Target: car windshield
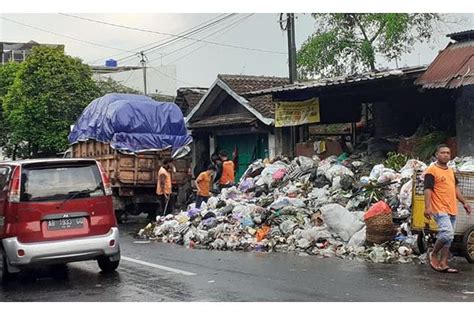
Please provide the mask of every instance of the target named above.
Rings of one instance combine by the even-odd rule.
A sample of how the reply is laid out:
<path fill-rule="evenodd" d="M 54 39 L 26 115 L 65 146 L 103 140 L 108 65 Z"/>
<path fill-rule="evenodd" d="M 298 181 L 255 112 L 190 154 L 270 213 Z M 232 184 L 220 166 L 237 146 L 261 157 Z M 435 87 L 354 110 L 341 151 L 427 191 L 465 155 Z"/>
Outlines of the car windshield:
<path fill-rule="evenodd" d="M 96 164 L 64 165 L 56 166 L 23 168 L 21 180 L 21 201 L 43 201 L 60 200 L 80 198 L 86 198 L 105 195 L 101 183 L 101 177 Z"/>

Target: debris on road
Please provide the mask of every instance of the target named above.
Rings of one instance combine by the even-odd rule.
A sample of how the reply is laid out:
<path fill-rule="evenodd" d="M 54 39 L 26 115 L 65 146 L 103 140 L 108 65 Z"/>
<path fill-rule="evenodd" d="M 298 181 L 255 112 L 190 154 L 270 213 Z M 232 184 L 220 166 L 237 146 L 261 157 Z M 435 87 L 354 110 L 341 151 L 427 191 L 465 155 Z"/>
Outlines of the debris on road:
<path fill-rule="evenodd" d="M 225 189 L 218 195 L 210 198 L 199 210 L 191 203 L 186 210 L 175 215 L 158 216 L 156 221 L 149 224 L 139 232 L 139 237 L 163 242 L 180 244 L 191 248 L 269 252 L 284 252 L 295 251 L 301 254 L 394 263 L 425 262 L 425 255 L 418 256 L 417 236 L 412 234 L 409 227 L 413 173 L 426 170 L 427 165 L 421 161 L 396 158 L 407 163 L 403 166 L 398 162 L 398 171 L 381 164 L 373 166 L 363 159 L 340 158 L 332 156 L 320 161 L 316 156 L 312 158 L 298 157 L 291 161 L 282 157 L 271 162 L 259 160 L 250 165 L 237 186 Z M 454 161 L 460 168 L 474 167 L 474 159 L 465 159 Z"/>

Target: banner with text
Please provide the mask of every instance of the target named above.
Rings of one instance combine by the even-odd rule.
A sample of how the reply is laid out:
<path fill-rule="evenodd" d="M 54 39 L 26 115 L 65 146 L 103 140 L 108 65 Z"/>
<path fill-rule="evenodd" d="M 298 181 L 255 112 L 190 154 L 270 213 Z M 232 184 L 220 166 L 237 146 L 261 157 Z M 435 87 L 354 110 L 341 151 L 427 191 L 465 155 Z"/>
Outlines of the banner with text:
<path fill-rule="evenodd" d="M 303 101 L 289 102 L 277 102 L 275 110 L 275 127 L 297 126 L 305 124 L 315 123 L 320 122 L 320 109 L 319 98 L 314 98 L 307 100 Z"/>

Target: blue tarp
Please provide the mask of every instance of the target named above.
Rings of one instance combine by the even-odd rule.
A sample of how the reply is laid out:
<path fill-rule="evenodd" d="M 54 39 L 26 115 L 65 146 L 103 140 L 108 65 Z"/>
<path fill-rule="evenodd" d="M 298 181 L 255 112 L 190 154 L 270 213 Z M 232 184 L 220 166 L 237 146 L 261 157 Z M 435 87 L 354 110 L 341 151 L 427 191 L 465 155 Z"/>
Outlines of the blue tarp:
<path fill-rule="evenodd" d="M 182 112 L 176 104 L 165 102 L 158 102 L 146 96 L 140 95 L 112 93 L 93 100 L 84 110 L 74 126 L 68 138 L 71 144 L 81 141 L 85 141 L 90 139 L 110 144 L 115 149 L 134 153 L 142 151 L 172 149 L 173 153 L 190 143 L 192 139 L 187 130 Z"/>

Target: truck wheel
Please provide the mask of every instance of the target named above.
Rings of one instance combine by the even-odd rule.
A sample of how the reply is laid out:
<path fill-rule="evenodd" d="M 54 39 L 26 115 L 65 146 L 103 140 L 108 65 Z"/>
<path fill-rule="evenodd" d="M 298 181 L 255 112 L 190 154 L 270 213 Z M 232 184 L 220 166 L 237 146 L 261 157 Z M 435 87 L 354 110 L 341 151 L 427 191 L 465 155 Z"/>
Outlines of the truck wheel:
<path fill-rule="evenodd" d="M 98 264 L 103 273 L 111 273 L 115 271 L 118 268 L 120 260 L 112 261 L 111 261 L 109 257 L 103 256 L 99 258 L 98 259 Z"/>
<path fill-rule="evenodd" d="M 474 226 L 470 226 L 465 232 L 463 238 L 463 252 L 466 259 L 469 263 L 474 263 Z"/>
<path fill-rule="evenodd" d="M 2 279 L 1 278 L 2 283 L 5 283 L 12 280 L 13 279 L 15 274 L 8 271 L 8 266 L 7 259 L 5 254 L 2 254 L 2 257 L 0 266 Z"/>

